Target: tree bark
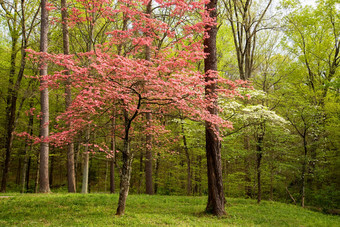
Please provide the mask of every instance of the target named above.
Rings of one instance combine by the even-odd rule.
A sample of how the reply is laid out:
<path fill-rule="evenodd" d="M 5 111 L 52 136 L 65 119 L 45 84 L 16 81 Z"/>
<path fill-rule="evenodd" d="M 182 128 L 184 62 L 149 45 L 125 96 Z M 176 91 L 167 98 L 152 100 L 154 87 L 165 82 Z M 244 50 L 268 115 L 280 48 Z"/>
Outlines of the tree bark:
<path fill-rule="evenodd" d="M 145 164 L 145 178 L 146 194 L 153 195 L 154 193 L 153 185 L 152 170 L 152 136 L 149 130 L 149 129 L 152 125 L 151 126 L 152 117 L 151 113 L 147 112 L 146 114 L 147 128 L 148 129 L 146 135 L 146 143 Z M 152 0 L 150 0 L 147 5 L 146 11 L 147 17 L 151 18 L 152 8 Z M 147 45 L 145 45 L 145 60 L 150 61 L 151 59 L 150 47 Z"/>
<path fill-rule="evenodd" d="M 206 150 L 208 174 L 208 204 L 207 202 L 206 212 L 211 213 L 218 216 L 222 216 L 226 214 L 224 204 L 225 206 L 225 199 L 223 189 L 221 155 L 221 146 L 219 136 L 219 130 L 218 126 L 210 122 L 206 121 Z M 218 114 L 217 105 L 217 96 L 216 83 L 213 82 L 216 81 L 217 65 L 216 47 L 217 25 L 206 25 L 206 30 L 209 36 L 204 39 L 204 51 L 207 55 L 204 61 L 205 65 L 205 81 L 210 83 L 205 88 L 206 100 L 213 100 L 208 105 L 208 110 L 210 114 L 216 115 Z M 210 17 L 216 21 L 217 15 L 217 0 L 212 0 L 206 5 L 206 9 L 208 12 Z"/>
<path fill-rule="evenodd" d="M 115 177 L 114 172 L 115 168 L 116 150 L 116 145 L 115 147 L 116 142 L 115 137 L 115 126 L 116 124 L 115 111 L 113 111 L 112 126 L 111 146 L 111 148 L 113 157 L 111 157 L 110 162 L 110 193 L 115 193 Z"/>
<path fill-rule="evenodd" d="M 40 133 L 41 139 L 40 152 L 39 191 L 41 193 L 46 193 L 50 192 L 49 179 L 49 170 L 48 172 L 49 164 L 49 144 L 48 140 L 49 132 L 49 92 L 47 86 L 47 81 L 42 78 L 48 74 L 47 69 L 47 63 L 42 61 L 40 68 L 40 74 L 41 78 L 40 82 L 41 90 L 40 97 L 41 95 L 41 112 Z M 47 4 L 47 0 L 41 0 L 41 25 L 40 48 L 41 52 L 47 53 L 48 48 L 48 17 Z"/>
<path fill-rule="evenodd" d="M 307 164 L 307 156 L 308 152 L 307 145 L 306 135 L 305 133 L 303 138 L 304 154 L 304 158 L 302 166 L 301 179 L 301 205 L 304 209 L 305 205 L 305 187 L 306 181 L 305 177 Z"/>
<path fill-rule="evenodd" d="M 68 192 L 72 193 L 76 192 L 75 173 L 74 152 L 74 143 L 70 142 L 67 147 L 67 170 L 68 188 Z M 63 51 L 65 55 L 69 55 L 69 38 L 68 21 L 67 4 L 66 0 L 61 0 L 61 10 L 62 22 L 63 44 Z M 70 78 L 67 78 L 67 80 L 65 86 L 65 91 L 66 95 L 65 100 L 65 108 L 67 109 L 70 105 L 72 101 L 71 91 L 70 86 Z M 64 73 L 69 76 L 69 74 L 68 70 Z"/>
<path fill-rule="evenodd" d="M 122 153 L 122 158 L 123 164 L 121 170 L 121 174 L 120 191 L 118 205 L 116 215 L 123 215 L 125 211 L 126 201 L 128 195 L 130 183 L 131 173 L 132 167 L 131 169 L 132 160 L 132 156 L 130 152 L 129 143 L 129 142 L 128 138 L 124 138 L 124 149 Z"/>

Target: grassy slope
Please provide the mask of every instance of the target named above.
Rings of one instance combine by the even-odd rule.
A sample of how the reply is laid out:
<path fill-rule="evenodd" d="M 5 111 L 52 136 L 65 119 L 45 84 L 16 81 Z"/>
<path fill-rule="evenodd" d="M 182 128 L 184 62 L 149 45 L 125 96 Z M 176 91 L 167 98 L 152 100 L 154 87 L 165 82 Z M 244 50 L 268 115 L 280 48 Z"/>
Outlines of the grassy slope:
<path fill-rule="evenodd" d="M 259 206 L 252 200 L 228 198 L 228 206 L 227 207 L 228 217 L 224 218 L 217 218 L 203 213 L 207 197 L 162 196 L 129 195 L 126 210 L 126 215 L 119 217 L 114 216 L 116 206 L 118 199 L 118 195 L 100 194 L 90 194 L 86 195 L 78 194 L 46 194 L 48 195 L 34 194 L 25 195 L 17 194 L 6 194 L 14 197 L 0 198 L 0 226 L 112 226 L 112 224 L 130 226 L 157 226 L 161 225 L 192 226 L 254 226 L 258 225 L 265 226 L 340 226 L 340 217 L 322 214 L 291 205 L 273 202 L 264 201 Z"/>

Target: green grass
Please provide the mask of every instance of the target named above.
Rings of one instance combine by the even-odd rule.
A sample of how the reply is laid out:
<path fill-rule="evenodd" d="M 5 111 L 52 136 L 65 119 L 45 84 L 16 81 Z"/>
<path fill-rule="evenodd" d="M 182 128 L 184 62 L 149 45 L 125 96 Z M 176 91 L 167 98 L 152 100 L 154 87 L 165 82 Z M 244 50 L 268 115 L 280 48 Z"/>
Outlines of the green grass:
<path fill-rule="evenodd" d="M 126 213 L 124 216 L 118 217 L 114 215 L 118 199 L 118 195 L 100 194 L 90 194 L 86 195 L 78 194 L 61 194 L 54 193 L 50 194 L 0 194 L 0 196 L 14 196 L 12 197 L 0 198 L 0 226 L 111 226 L 115 225 L 134 226 L 164 226 L 168 225 L 179 226 L 336 226 L 340 226 L 340 217 L 320 213 L 301 208 L 296 206 L 274 202 L 264 201 L 259 205 L 253 200 L 230 198 L 227 199 L 227 217 L 219 218 L 203 213 L 207 198 L 203 197 L 167 196 L 129 195 L 127 202 Z"/>

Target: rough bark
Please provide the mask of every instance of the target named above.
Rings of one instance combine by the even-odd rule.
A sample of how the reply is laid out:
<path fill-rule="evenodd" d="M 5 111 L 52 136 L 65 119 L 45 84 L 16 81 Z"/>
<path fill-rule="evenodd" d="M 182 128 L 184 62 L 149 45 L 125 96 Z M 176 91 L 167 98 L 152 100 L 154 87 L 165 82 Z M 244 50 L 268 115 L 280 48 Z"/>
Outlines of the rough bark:
<path fill-rule="evenodd" d="M 146 194 L 153 195 L 154 193 L 153 185 L 152 170 L 152 136 L 150 132 L 148 131 L 146 135 L 146 143 L 145 164 L 145 178 Z M 151 57 L 150 47 L 147 44 L 145 47 L 145 60 L 150 61 Z M 151 17 L 152 9 L 152 0 L 150 0 L 147 6 L 146 10 L 146 14 L 150 17 Z M 151 113 L 147 112 L 146 115 L 147 126 L 149 129 L 152 125 L 151 124 L 152 117 Z"/>
<path fill-rule="evenodd" d="M 129 144 L 129 140 L 128 136 L 125 136 L 124 141 L 124 146 L 122 154 L 122 160 L 123 162 L 121 170 L 120 189 L 118 205 L 116 215 L 123 215 L 125 211 L 126 201 L 128 195 L 130 184 L 131 172 L 132 168 L 131 163 L 132 165 L 132 155 L 130 152 Z"/>
<path fill-rule="evenodd" d="M 67 147 L 67 170 L 68 188 L 68 192 L 72 193 L 76 192 L 75 174 L 74 153 L 74 143 L 70 142 Z M 63 51 L 65 55 L 69 55 L 69 33 L 67 21 L 68 21 L 67 5 L 66 0 L 61 0 L 61 10 L 62 22 L 63 44 Z M 65 85 L 65 91 L 66 95 L 65 100 L 65 107 L 66 109 L 70 106 L 71 102 L 71 95 L 70 82 L 70 78 L 68 78 Z M 68 71 L 64 74 L 69 75 Z"/>
<path fill-rule="evenodd" d="M 49 92 L 47 86 L 47 81 L 44 80 L 43 77 L 48 74 L 47 69 L 47 63 L 42 63 L 40 71 L 41 80 L 40 81 L 41 91 L 40 95 L 41 99 L 41 111 L 40 134 L 42 140 L 40 147 L 40 155 L 39 192 L 42 193 L 46 193 L 50 192 L 49 179 L 49 170 L 48 172 L 49 164 L 49 145 L 48 141 L 49 131 Z M 40 47 L 40 51 L 47 54 L 48 46 L 48 12 L 46 8 L 47 0 L 41 0 L 41 26 Z"/>
<path fill-rule="evenodd" d="M 221 155 L 221 146 L 219 136 L 218 137 L 219 130 L 218 126 L 206 121 L 206 151 L 208 175 L 208 201 L 206 209 L 206 212 L 211 213 L 218 216 L 222 216 L 226 214 L 224 204 L 225 206 L 225 199 L 223 189 Z M 217 71 L 216 41 L 217 30 L 217 25 L 207 25 L 206 29 L 209 36 L 203 40 L 205 46 L 204 51 L 207 55 L 204 61 L 205 65 L 204 69 L 206 74 L 205 78 L 206 82 L 212 82 L 216 80 L 215 72 Z M 205 88 L 205 93 L 207 100 L 213 100 L 208 107 L 209 114 L 218 115 L 217 104 L 217 96 L 216 83 L 209 83 Z M 211 0 L 206 6 L 206 10 L 208 10 L 210 17 L 216 21 L 217 15 L 217 0 Z"/>

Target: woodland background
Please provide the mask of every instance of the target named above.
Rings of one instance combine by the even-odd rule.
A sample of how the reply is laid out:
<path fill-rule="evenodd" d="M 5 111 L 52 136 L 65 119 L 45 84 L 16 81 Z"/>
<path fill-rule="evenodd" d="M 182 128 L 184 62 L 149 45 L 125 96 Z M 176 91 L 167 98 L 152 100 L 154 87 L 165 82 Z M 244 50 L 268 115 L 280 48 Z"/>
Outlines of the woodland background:
<path fill-rule="evenodd" d="M 303 6 L 297 1 L 255 1 L 225 0 L 219 2 L 218 34 L 217 38 L 218 70 L 222 77 L 233 80 L 250 80 L 254 89 L 239 88 L 240 94 L 250 94 L 251 99 L 232 98 L 219 100 L 220 115 L 233 123 L 233 130 L 222 131 L 222 164 L 225 195 L 229 197 L 241 197 L 280 201 L 290 203 L 301 203 L 305 197 L 304 205 L 329 209 L 340 208 L 340 82 L 339 78 L 340 48 L 340 4 L 338 0 L 319 0 L 315 6 Z M 0 135 L 1 191 L 19 191 L 27 193 L 37 192 L 38 186 L 39 144 L 34 144 L 25 137 L 17 136 L 24 132 L 39 137 L 39 120 L 35 114 L 40 112 L 39 80 L 35 77 L 39 71 L 37 64 L 27 57 L 25 50 L 29 48 L 39 52 L 40 28 L 39 0 L 8 0 L 1 1 L 0 22 Z M 134 155 L 130 193 L 142 193 L 168 195 L 207 195 L 207 186 L 204 123 L 188 119 L 178 114 L 166 116 L 153 116 L 152 125 L 162 124 L 162 130 L 148 132 L 145 120 L 139 120 L 134 123 L 134 135 L 130 145 Z M 74 143 L 76 191 L 81 192 L 84 173 L 84 160 L 89 159 L 88 174 L 88 192 L 114 192 L 119 184 L 119 168 L 122 164 L 120 151 L 112 158 L 95 146 L 85 146 L 86 141 L 90 144 L 104 144 L 110 148 L 112 142 L 112 119 L 99 116 L 92 119 L 99 127 L 89 132 L 80 130 Z M 68 1 L 69 9 L 80 7 L 89 20 L 79 21 L 69 28 L 70 54 L 82 53 L 105 41 L 107 32 L 115 22 L 98 19 L 95 12 L 86 13 L 87 7 L 81 8 L 81 1 Z M 67 191 L 67 148 L 50 146 L 49 181 L 52 192 Z M 50 93 L 50 131 L 56 131 L 56 117 L 65 110 L 65 89 L 52 89 Z M 49 53 L 63 53 L 62 23 L 55 23 L 51 20 L 49 31 Z M 57 10 L 50 11 L 52 17 L 61 18 L 60 1 L 51 1 Z M 119 151 L 124 146 L 118 137 L 112 145 Z M 148 136 L 152 138 L 151 149 L 147 149 Z M 204 65 L 198 61 L 196 67 L 202 71 Z M 148 156 L 147 150 L 152 152 L 152 159 Z M 147 186 L 146 181 L 150 182 L 150 176 L 152 184 Z M 85 150 L 91 151 L 87 156 Z"/>

